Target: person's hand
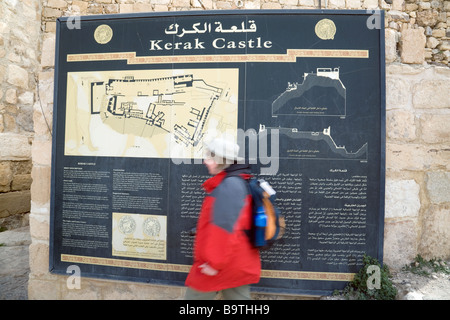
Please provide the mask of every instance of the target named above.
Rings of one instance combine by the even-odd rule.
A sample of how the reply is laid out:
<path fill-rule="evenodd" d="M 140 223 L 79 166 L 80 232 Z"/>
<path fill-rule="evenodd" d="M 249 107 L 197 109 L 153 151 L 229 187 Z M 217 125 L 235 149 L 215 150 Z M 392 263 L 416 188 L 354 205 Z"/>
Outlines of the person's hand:
<path fill-rule="evenodd" d="M 209 276 L 213 276 L 217 275 L 218 271 L 213 268 L 206 263 L 203 264 L 198 267 L 201 269 L 201 273 L 202 273 Z"/>

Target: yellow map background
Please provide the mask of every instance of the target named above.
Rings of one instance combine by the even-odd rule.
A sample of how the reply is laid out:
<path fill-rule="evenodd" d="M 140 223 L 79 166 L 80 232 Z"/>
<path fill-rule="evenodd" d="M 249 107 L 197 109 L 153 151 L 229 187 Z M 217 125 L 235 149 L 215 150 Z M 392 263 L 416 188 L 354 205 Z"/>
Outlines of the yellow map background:
<path fill-rule="evenodd" d="M 238 89 L 239 69 L 227 69 L 138 70 L 69 72 L 67 78 L 65 145 L 65 155 L 90 156 L 175 158 L 203 158 L 203 141 L 208 141 L 219 135 L 232 134 L 236 139 L 238 107 Z"/>

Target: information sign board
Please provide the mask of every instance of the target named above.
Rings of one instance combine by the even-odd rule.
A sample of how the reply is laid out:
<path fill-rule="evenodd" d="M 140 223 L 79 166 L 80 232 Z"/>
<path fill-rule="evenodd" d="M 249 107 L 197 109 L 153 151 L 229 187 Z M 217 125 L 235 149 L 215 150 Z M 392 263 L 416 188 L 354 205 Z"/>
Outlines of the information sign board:
<path fill-rule="evenodd" d="M 182 285 L 192 262 L 192 238 L 188 232 L 195 226 L 204 194 L 201 185 L 209 176 L 202 162 L 204 141 L 225 133 L 240 143 L 242 155 L 252 164 L 254 174 L 267 180 L 277 192 L 277 201 L 286 220 L 286 231 L 283 239 L 270 250 L 261 252 L 263 268 L 261 282 L 253 287 L 255 291 L 320 294 L 343 288 L 362 264 L 362 255 L 367 254 L 382 260 L 384 208 L 385 114 L 384 17 L 382 11 L 295 11 L 240 11 L 174 12 L 61 18 L 57 19 L 50 242 L 50 271 L 65 275 L 70 265 L 79 265 L 82 276 Z"/>

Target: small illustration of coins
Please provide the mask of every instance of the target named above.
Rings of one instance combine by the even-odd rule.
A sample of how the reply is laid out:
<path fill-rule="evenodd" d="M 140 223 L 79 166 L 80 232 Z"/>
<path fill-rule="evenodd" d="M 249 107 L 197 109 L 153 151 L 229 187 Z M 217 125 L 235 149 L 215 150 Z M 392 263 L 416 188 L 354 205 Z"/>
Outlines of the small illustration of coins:
<path fill-rule="evenodd" d="M 155 218 L 150 217 L 145 220 L 143 224 L 143 232 L 147 235 L 151 237 L 156 237 L 160 235 L 161 226 L 158 220 Z"/>
<path fill-rule="evenodd" d="M 132 217 L 128 216 L 124 216 L 120 218 L 119 222 L 119 226 L 118 226 L 121 233 L 125 234 L 125 235 L 134 233 L 134 232 L 136 229 L 136 223 L 134 219 Z"/>
<path fill-rule="evenodd" d="M 105 44 L 109 42 L 112 38 L 113 34 L 113 30 L 108 25 L 104 24 L 97 27 L 94 33 L 94 38 L 98 44 Z"/>
<path fill-rule="evenodd" d="M 334 39 L 334 37 L 336 33 L 336 27 L 333 21 L 329 19 L 322 19 L 316 24 L 315 28 L 315 32 L 318 37 L 323 40 L 327 40 Z"/>

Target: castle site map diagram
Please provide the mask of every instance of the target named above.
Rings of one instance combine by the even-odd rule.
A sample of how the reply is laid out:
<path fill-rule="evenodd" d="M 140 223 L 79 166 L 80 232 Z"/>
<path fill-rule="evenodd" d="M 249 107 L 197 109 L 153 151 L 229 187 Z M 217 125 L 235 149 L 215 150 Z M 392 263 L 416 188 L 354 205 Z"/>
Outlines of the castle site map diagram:
<path fill-rule="evenodd" d="M 237 132 L 238 100 L 238 69 L 220 69 L 143 70 L 80 72 L 68 72 L 67 79 L 66 123 L 65 155 L 123 157 L 182 158 L 203 158 L 203 142 L 225 133 Z"/>

